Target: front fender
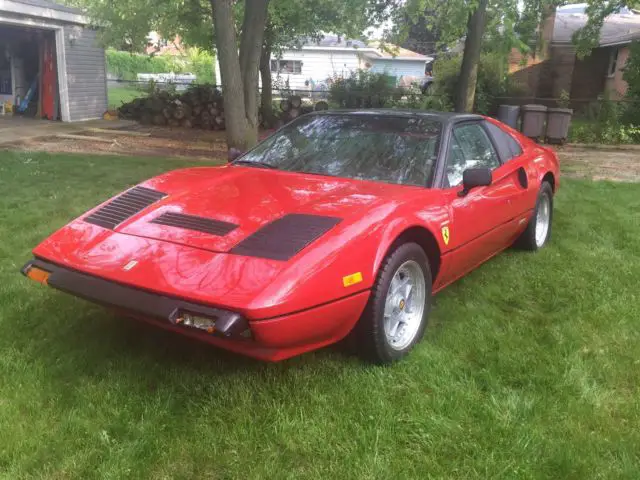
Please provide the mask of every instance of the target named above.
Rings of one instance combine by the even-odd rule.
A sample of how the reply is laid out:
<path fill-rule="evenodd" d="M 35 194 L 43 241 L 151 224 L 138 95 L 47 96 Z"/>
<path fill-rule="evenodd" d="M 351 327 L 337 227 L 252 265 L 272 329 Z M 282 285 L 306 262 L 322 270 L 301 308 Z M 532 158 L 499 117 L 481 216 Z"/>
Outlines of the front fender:
<path fill-rule="evenodd" d="M 445 248 L 440 234 L 441 226 L 450 220 L 445 205 L 422 204 L 415 202 L 402 204 L 386 203 L 376 206 L 359 218 L 344 221 L 293 258 L 286 267 L 277 277 L 252 303 L 250 309 L 266 313 L 298 311 L 329 302 L 372 288 L 381 264 L 395 241 L 407 230 L 418 227 L 426 230 L 437 240 L 440 250 Z"/>
<path fill-rule="evenodd" d="M 416 219 L 418 221 L 401 221 L 391 226 L 385 233 L 378 250 L 373 265 L 372 275 L 375 277 L 383 262 L 386 257 L 392 250 L 396 241 L 404 235 L 416 229 L 421 229 L 435 240 L 439 252 L 443 252 L 446 247 L 441 234 L 442 227 L 448 223 L 448 214 L 439 220 L 431 220 L 428 222 L 423 222 Z"/>

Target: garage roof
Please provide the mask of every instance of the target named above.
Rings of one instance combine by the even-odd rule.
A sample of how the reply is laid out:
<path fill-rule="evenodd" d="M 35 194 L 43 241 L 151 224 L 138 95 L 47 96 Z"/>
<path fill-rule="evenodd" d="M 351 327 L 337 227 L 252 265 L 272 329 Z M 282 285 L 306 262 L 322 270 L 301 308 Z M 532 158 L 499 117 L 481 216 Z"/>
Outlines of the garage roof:
<path fill-rule="evenodd" d="M 52 2 L 45 0 L 13 0 L 14 2 L 41 8 L 56 10 L 64 12 L 79 14 L 83 13 L 80 9 L 69 7 Z"/>
<path fill-rule="evenodd" d="M 90 23 L 81 9 L 69 7 L 46 0 L 0 0 L 0 14 L 5 13 L 9 13 L 15 15 L 21 15 L 40 19 L 55 20 L 85 25 Z"/>

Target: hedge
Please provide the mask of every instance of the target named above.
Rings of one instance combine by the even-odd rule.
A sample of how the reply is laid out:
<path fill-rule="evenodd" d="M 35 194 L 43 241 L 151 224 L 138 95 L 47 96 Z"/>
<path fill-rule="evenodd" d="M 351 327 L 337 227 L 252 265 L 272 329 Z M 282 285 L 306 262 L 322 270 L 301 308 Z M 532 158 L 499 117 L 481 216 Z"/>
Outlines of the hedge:
<path fill-rule="evenodd" d="M 214 72 L 214 56 L 204 51 L 193 48 L 188 50 L 186 56 L 160 55 L 152 56 L 148 55 L 131 53 L 110 49 L 106 50 L 107 72 L 123 80 L 137 80 L 137 73 L 192 73 L 196 75 L 198 83 L 215 83 Z"/>

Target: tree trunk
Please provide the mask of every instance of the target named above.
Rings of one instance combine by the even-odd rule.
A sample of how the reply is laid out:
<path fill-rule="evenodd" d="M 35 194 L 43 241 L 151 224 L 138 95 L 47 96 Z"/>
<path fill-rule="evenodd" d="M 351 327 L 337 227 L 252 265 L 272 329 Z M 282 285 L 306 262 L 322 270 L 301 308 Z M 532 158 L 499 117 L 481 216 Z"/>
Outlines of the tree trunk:
<path fill-rule="evenodd" d="M 275 122 L 275 116 L 273 112 L 272 78 L 270 64 L 272 49 L 270 36 L 268 30 L 265 34 L 265 40 L 263 44 L 260 60 L 260 73 L 262 82 L 261 99 L 261 108 L 264 124 L 271 128 Z"/>
<path fill-rule="evenodd" d="M 238 47 L 233 6 L 235 0 L 211 0 L 214 22 L 216 43 L 221 77 L 220 82 L 223 88 L 223 99 L 228 146 L 245 151 L 257 143 L 257 126 L 258 68 L 266 20 L 268 0 L 245 0 L 245 11 L 239 51 Z"/>
<path fill-rule="evenodd" d="M 482 40 L 486 24 L 486 13 L 488 0 L 479 0 L 477 9 L 469 15 L 467 26 L 467 33 L 465 41 L 464 51 L 459 80 L 458 81 L 455 103 L 455 110 L 458 112 L 472 112 L 474 104 L 477 80 L 478 68 L 482 44 Z"/>
<path fill-rule="evenodd" d="M 220 82 L 223 87 L 223 98 L 224 108 L 228 116 L 227 129 L 227 141 L 229 148 L 236 148 L 242 151 L 247 150 L 251 145 L 248 133 L 249 126 L 246 117 L 242 78 L 238 53 L 233 8 L 233 0 L 211 0 L 214 22 L 216 43 L 221 77 Z"/>
<path fill-rule="evenodd" d="M 268 0 L 245 0 L 245 12 L 240 47 L 240 65 L 244 89 L 245 112 L 249 128 L 251 147 L 258 141 L 258 104 L 259 68 L 267 17 Z"/>

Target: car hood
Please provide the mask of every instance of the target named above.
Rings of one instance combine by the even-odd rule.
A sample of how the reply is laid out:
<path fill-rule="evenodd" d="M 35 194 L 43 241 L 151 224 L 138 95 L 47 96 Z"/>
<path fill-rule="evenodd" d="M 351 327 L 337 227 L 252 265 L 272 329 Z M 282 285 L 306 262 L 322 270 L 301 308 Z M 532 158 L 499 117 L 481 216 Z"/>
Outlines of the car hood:
<path fill-rule="evenodd" d="M 300 174 L 246 167 L 206 167 L 174 171 L 144 182 L 141 195 L 153 201 L 138 213 L 117 224 L 114 229 L 93 221 L 90 217 L 115 201 L 110 200 L 54 233 L 34 249 L 35 256 L 55 264 L 126 285 L 235 311 L 253 319 L 269 318 L 313 307 L 370 287 L 374 280 L 376 259 L 381 253 L 379 245 L 390 240 L 386 236 L 401 228 L 421 223 L 428 216 L 443 217 L 442 207 L 437 203 L 438 191 L 423 188 Z M 238 251 L 238 244 L 264 242 L 269 223 L 293 213 L 318 215 L 326 218 L 314 219 L 329 225 L 303 243 L 300 249 L 290 248 L 291 255 L 278 258 L 257 252 Z M 225 234 L 217 235 L 192 229 L 153 223 L 163 212 L 175 212 L 231 223 L 237 226 Z M 306 235 L 290 229 L 283 234 L 279 224 L 276 245 L 290 245 Z M 358 284 L 346 286 L 344 277 L 356 273 L 363 277 Z M 134 188 L 121 195 L 139 190 Z"/>
<path fill-rule="evenodd" d="M 367 210 L 382 202 L 394 201 L 401 195 L 412 191 L 427 192 L 423 188 L 394 185 L 376 182 L 355 180 L 239 166 L 199 168 L 175 171 L 145 182 L 141 186 L 165 193 L 166 197 L 116 227 L 115 232 L 175 243 L 217 252 L 227 252 L 235 245 L 267 224 L 288 214 L 297 213 L 334 217 L 344 219 L 364 214 Z M 171 225 L 155 223 L 160 216 L 167 213 L 200 217 L 200 219 L 187 219 L 191 226 L 203 219 L 230 224 L 231 231 L 215 234 L 177 225 L 173 221 Z"/>

